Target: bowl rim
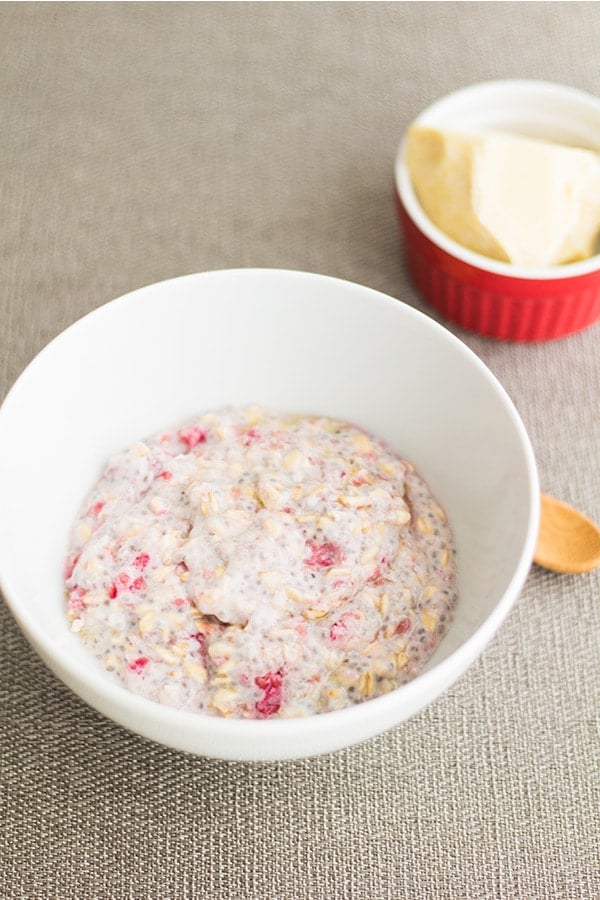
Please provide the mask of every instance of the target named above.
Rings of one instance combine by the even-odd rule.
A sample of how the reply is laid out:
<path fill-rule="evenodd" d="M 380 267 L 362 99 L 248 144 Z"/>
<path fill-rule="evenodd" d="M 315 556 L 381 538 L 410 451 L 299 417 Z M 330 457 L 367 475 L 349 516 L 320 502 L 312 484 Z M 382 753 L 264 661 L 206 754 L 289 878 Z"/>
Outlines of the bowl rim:
<path fill-rule="evenodd" d="M 402 138 L 395 158 L 394 173 L 395 188 L 407 214 L 423 234 L 435 245 L 449 255 L 477 269 L 512 280 L 539 281 L 559 281 L 600 273 L 600 252 L 586 259 L 562 265 L 539 267 L 526 267 L 490 258 L 464 247 L 448 236 L 431 221 L 424 211 L 416 196 L 405 160 L 407 136 L 406 131 Z M 459 98 L 500 91 L 505 89 L 529 91 L 535 89 L 553 96 L 584 103 L 600 114 L 600 99 L 578 89 L 542 80 L 528 79 L 505 79 L 475 83 L 452 92 L 433 102 L 416 117 L 411 124 L 419 123 L 447 104 Z"/>
<path fill-rule="evenodd" d="M 198 272 L 147 284 L 99 306 L 69 325 L 36 354 L 15 381 L 0 406 L 0 435 L 7 410 L 17 401 L 27 374 L 41 365 L 46 355 L 59 347 L 66 335 L 75 332 L 94 319 L 108 315 L 116 306 L 138 303 L 145 293 L 207 278 L 290 278 L 343 286 L 367 295 L 377 302 L 402 309 L 402 313 L 441 334 L 475 367 L 496 393 L 517 433 L 528 482 L 528 526 L 520 555 L 509 582 L 490 613 L 470 636 L 445 659 L 433 665 L 414 679 L 386 694 L 344 709 L 295 718 L 271 720 L 224 718 L 186 711 L 158 703 L 135 694 L 106 675 L 103 671 L 57 653 L 53 641 L 29 610 L 18 602 L 18 591 L 4 573 L 3 552 L 0 547 L 0 589 L 10 610 L 26 637 L 44 661 L 67 686 L 105 716 L 134 732 L 170 747 L 216 758 L 252 761 L 302 758 L 349 746 L 364 738 L 347 737 L 336 741 L 334 746 L 313 752 L 266 750 L 272 740 L 323 741 L 340 727 L 350 730 L 353 722 L 369 729 L 366 737 L 383 732 L 399 722 L 397 711 L 403 700 L 418 699 L 426 685 L 444 684 L 435 696 L 447 689 L 476 658 L 496 632 L 514 604 L 530 570 L 539 524 L 539 479 L 533 449 L 525 427 L 509 395 L 485 363 L 462 341 L 440 323 L 406 303 L 375 289 L 344 279 L 322 274 L 281 268 L 246 267 Z M 195 740 L 205 746 L 208 733 L 213 734 L 219 743 L 230 742 L 232 751 L 226 754 L 191 748 Z M 166 737 L 183 729 L 189 737 L 184 748 L 182 741 Z M 164 737 L 155 737 L 158 725 Z M 253 752 L 242 749 L 253 746 Z"/>

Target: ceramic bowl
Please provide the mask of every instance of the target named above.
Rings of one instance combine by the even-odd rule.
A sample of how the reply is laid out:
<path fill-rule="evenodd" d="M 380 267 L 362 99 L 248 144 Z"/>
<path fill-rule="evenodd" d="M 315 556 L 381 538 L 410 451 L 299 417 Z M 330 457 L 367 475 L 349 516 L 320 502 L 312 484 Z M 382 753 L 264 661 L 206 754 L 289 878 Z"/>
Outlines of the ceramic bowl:
<path fill-rule="evenodd" d="M 415 194 L 406 164 L 404 139 L 399 148 L 395 169 L 395 193 L 407 264 L 414 284 L 425 299 L 447 319 L 468 330 L 490 337 L 518 341 L 540 341 L 558 338 L 586 328 L 600 317 L 600 254 L 568 265 L 528 268 L 491 259 L 462 247 L 436 227 L 424 212 Z M 540 81 L 507 80 L 474 85 L 450 94 L 432 105 L 417 117 L 418 124 L 458 131 L 503 131 L 600 151 L 600 100 L 579 90 Z"/>
<path fill-rule="evenodd" d="M 243 269 L 196 274 L 145 287 L 96 309 L 55 338 L 23 372 L 0 408 L 0 585 L 9 606 L 31 644 L 54 673 L 91 706 L 128 729 L 169 746 L 196 754 L 235 760 L 275 760 L 309 756 L 346 747 L 399 724 L 434 700 L 476 659 L 510 610 L 529 571 L 537 531 L 539 496 L 535 464 L 528 436 L 507 394 L 481 361 L 446 329 L 408 305 L 365 287 L 320 275 L 278 270 Z M 427 667 L 414 681 L 386 695 L 340 711 L 289 720 L 237 720 L 179 711 L 136 696 L 114 682 L 87 652 L 67 621 L 62 571 L 72 524 L 85 494 L 98 477 L 108 456 L 131 442 L 204 410 L 255 402 L 273 410 L 328 414 L 356 422 L 388 441 L 419 468 L 449 515 L 457 545 L 460 598 L 454 623 Z"/>

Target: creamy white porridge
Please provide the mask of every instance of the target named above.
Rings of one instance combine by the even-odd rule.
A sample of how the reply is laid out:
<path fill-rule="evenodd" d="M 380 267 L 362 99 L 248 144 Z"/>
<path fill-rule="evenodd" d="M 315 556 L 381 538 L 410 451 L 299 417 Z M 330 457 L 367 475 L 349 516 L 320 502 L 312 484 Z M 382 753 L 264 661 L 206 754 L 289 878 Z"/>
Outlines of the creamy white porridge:
<path fill-rule="evenodd" d="M 256 718 L 301 716 L 345 707 L 389 691 L 414 677 L 432 654 L 448 626 L 456 600 L 456 576 L 451 532 L 444 513 L 417 471 L 382 442 L 353 425 L 330 418 L 275 415 L 256 407 L 213 412 L 135 444 L 113 457 L 88 498 L 75 526 L 66 566 L 66 583 L 70 624 L 97 659 L 132 691 L 164 704 L 217 715 Z"/>

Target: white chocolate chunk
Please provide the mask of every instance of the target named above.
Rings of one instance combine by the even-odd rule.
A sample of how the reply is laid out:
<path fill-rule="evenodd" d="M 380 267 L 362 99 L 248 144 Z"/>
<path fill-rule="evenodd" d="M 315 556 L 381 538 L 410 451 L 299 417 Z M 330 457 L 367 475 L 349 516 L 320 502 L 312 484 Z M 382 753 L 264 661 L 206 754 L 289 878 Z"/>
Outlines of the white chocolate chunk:
<path fill-rule="evenodd" d="M 489 257 L 527 267 L 541 267 L 562 264 L 586 258 L 596 252 L 600 223 L 600 156 L 591 150 L 501 133 L 461 133 L 434 129 L 414 124 L 408 132 L 406 160 L 418 199 L 432 222 L 450 237 L 471 250 Z"/>

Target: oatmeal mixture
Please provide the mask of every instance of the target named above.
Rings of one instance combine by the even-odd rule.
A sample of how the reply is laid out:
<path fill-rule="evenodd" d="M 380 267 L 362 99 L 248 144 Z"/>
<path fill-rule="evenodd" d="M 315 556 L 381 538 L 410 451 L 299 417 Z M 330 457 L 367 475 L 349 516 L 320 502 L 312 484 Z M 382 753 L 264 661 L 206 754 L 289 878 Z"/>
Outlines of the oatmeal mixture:
<path fill-rule="evenodd" d="M 256 718 L 300 716 L 342 708 L 389 691 L 414 677 L 428 660 L 448 626 L 456 598 L 454 553 L 447 519 L 417 471 L 383 443 L 354 426 L 334 419 L 270 414 L 256 407 L 213 412 L 142 442 L 113 457 L 87 501 L 76 524 L 65 569 L 70 625 L 104 666 L 134 692 L 164 704 L 217 715 Z"/>

